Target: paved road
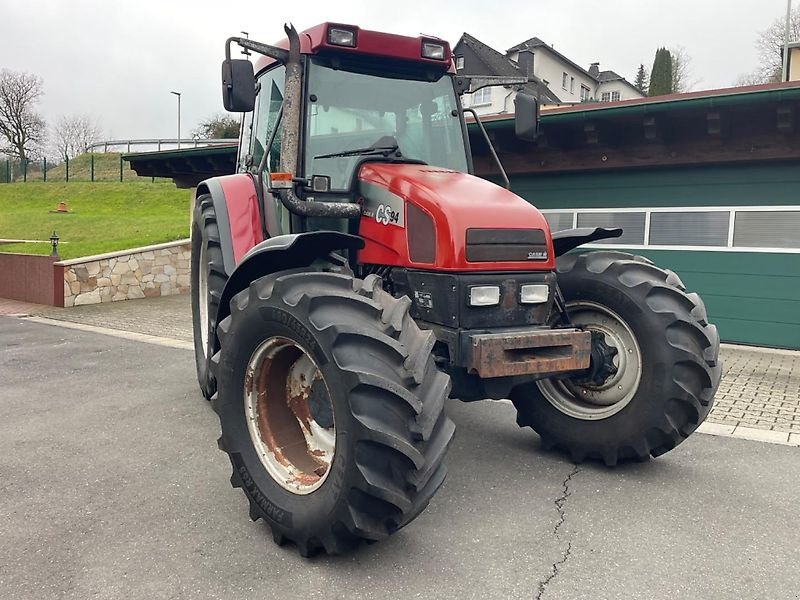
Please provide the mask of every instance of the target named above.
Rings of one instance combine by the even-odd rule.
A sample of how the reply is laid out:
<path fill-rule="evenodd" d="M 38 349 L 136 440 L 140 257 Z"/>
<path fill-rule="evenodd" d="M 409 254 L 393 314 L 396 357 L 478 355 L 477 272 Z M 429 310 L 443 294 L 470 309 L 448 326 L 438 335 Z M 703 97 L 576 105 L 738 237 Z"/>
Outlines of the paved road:
<path fill-rule="evenodd" d="M 214 442 L 219 432 L 216 418 L 197 392 L 190 352 L 0 316 L 0 378 L 5 383 L 0 401 L 0 587 L 3 599 L 96 598 L 391 598 L 698 599 L 800 598 L 800 532 L 797 528 L 797 492 L 800 488 L 800 448 L 699 435 L 661 459 L 611 470 L 598 466 L 575 466 L 558 456 L 540 451 L 536 434 L 516 428 L 511 407 L 503 403 L 452 404 L 450 412 L 459 429 L 450 454 L 448 480 L 425 514 L 389 540 L 341 557 L 300 558 L 293 547 L 277 548 L 264 525 L 248 521 L 245 499 L 228 485 L 229 464 Z"/>

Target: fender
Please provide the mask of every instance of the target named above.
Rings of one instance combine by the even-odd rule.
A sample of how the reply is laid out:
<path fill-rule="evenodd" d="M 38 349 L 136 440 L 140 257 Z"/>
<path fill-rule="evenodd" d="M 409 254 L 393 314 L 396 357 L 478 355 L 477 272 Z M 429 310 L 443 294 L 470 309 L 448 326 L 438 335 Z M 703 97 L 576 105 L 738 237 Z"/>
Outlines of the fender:
<path fill-rule="evenodd" d="M 315 260 L 329 256 L 333 251 L 345 249 L 352 251 L 359 250 L 364 247 L 364 240 L 357 236 L 334 231 L 316 231 L 297 234 L 286 234 L 270 238 L 258 244 L 247 252 L 230 276 L 223 291 L 215 323 L 219 323 L 230 314 L 230 301 L 234 295 L 245 289 L 256 279 L 283 270 L 306 267 L 312 264 Z M 219 347 L 215 338 L 214 351 Z"/>
<path fill-rule="evenodd" d="M 620 228 L 608 228 L 595 227 L 597 228 L 586 227 L 559 231 L 552 234 L 555 256 L 558 257 L 583 244 L 602 239 L 617 238 L 621 236 L 624 231 Z"/>
<path fill-rule="evenodd" d="M 202 194 L 211 194 L 217 221 L 223 258 L 223 264 L 226 274 L 230 276 L 248 251 L 264 239 L 259 203 L 255 183 L 251 175 L 242 173 L 208 179 L 198 184 L 195 200 Z"/>

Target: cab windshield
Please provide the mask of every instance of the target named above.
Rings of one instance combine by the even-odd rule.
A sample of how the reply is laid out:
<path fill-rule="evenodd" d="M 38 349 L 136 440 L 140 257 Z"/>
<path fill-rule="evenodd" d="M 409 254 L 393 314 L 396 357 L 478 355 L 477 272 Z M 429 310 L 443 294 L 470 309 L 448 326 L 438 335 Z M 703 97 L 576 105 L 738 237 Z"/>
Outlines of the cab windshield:
<path fill-rule="evenodd" d="M 308 88 L 309 106 L 306 125 L 305 171 L 307 175 L 324 175 L 330 177 L 332 191 L 346 191 L 350 186 L 354 170 L 365 156 L 400 153 L 404 158 L 419 160 L 429 165 L 467 172 L 467 158 L 453 84 L 449 76 L 444 75 L 435 82 L 393 78 L 334 69 L 311 61 Z"/>

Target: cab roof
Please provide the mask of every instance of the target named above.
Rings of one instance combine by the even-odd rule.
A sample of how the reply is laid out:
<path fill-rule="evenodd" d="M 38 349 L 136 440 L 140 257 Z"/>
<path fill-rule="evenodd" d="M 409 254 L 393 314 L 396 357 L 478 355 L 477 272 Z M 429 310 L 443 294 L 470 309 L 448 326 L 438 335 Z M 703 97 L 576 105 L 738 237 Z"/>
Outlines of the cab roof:
<path fill-rule="evenodd" d="M 363 29 L 353 25 L 325 22 L 305 30 L 299 33 L 301 53 L 308 55 L 359 55 L 418 63 L 422 66 L 439 68 L 450 73 L 455 73 L 450 46 L 448 42 L 433 36 L 410 37 Z M 329 28 L 352 30 L 355 35 L 355 48 L 331 44 L 328 39 Z M 440 44 L 444 47 L 444 56 L 442 60 L 426 58 L 422 56 L 422 46 L 425 41 Z M 274 59 L 261 55 L 255 62 L 255 72 L 260 72 L 275 63 Z M 274 45 L 288 50 L 288 40 L 284 39 Z"/>

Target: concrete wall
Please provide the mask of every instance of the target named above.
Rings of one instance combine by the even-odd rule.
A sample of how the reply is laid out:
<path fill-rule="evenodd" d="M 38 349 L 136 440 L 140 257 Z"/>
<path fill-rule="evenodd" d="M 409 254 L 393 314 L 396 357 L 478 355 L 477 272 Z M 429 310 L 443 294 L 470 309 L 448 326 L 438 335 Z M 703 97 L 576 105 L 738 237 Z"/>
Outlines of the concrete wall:
<path fill-rule="evenodd" d="M 62 291 L 60 284 L 56 287 L 55 283 L 61 271 L 52 267 L 57 259 L 46 256 L 19 254 L 0 254 L 0 297 L 17 300 L 50 305 L 58 305 Z"/>
<path fill-rule="evenodd" d="M 63 267 L 63 305 L 67 307 L 88 304 L 185 293 L 190 290 L 190 244 L 188 240 L 174 242 L 60 262 L 57 266 Z"/>

